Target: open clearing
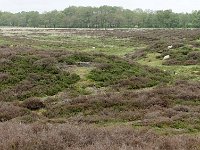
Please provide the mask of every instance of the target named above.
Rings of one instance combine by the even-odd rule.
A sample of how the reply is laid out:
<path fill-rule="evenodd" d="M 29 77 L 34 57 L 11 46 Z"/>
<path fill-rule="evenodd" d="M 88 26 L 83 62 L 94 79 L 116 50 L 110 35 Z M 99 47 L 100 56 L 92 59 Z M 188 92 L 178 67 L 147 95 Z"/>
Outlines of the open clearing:
<path fill-rule="evenodd" d="M 37 149 L 142 149 L 165 149 L 170 150 L 181 149 L 200 149 L 200 29 L 115 29 L 109 30 L 97 29 L 56 29 L 22 28 L 0 28 L 0 149 L 15 149 L 24 150 L 33 148 Z"/>

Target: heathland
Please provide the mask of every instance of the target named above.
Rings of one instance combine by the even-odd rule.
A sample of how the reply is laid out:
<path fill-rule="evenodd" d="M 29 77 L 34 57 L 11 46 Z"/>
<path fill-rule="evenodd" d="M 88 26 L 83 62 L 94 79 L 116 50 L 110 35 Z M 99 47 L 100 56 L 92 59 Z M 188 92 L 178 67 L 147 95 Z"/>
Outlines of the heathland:
<path fill-rule="evenodd" d="M 82 29 L 55 29 L 33 28 L 0 28 L 0 149 L 26 150 L 31 149 L 49 150 L 62 149 L 97 149 L 101 150 L 108 149 L 152 149 L 181 150 L 200 149 L 200 29 Z"/>

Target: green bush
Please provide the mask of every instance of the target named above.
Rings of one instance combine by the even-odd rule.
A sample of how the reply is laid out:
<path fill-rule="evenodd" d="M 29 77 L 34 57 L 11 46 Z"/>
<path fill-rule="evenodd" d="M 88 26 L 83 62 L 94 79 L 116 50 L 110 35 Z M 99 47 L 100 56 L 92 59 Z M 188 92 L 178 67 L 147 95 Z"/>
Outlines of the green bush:
<path fill-rule="evenodd" d="M 49 56 L 45 58 L 41 57 L 37 57 L 33 55 L 23 55 L 19 56 L 17 55 L 12 57 L 11 59 L 13 63 L 8 66 L 3 66 L 0 68 L 0 72 L 4 73 L 5 74 L 9 74 L 8 78 L 2 82 L 1 81 L 0 88 L 0 92 L 7 91 L 11 94 L 13 92 L 17 94 L 11 95 L 13 94 L 7 95 L 7 99 L 9 100 L 18 98 L 16 99 L 22 100 L 26 99 L 30 97 L 39 96 L 54 95 L 62 91 L 67 88 L 68 88 L 73 84 L 77 82 L 80 78 L 78 75 L 69 73 L 61 70 L 56 66 L 58 62 L 56 57 L 49 57 Z"/>
<path fill-rule="evenodd" d="M 141 81 L 143 77 L 144 78 L 148 79 L 148 82 L 144 82 L 144 83 L 141 87 L 148 87 L 153 86 L 159 83 L 160 82 L 168 82 L 170 79 L 169 75 L 157 69 L 154 69 L 149 67 L 145 67 L 138 64 L 129 63 L 124 60 L 119 60 L 113 59 L 115 60 L 106 60 L 108 61 L 106 65 L 106 67 L 100 65 L 99 67 L 91 71 L 88 77 L 88 78 L 93 80 L 97 82 L 99 84 L 97 85 L 103 86 L 114 85 L 119 83 L 124 80 L 128 81 L 134 78 L 141 78 Z M 138 86 L 137 84 L 139 83 L 134 83 L 130 81 L 130 84 L 129 89 L 130 87 L 135 88 L 140 88 L 139 84 Z"/>

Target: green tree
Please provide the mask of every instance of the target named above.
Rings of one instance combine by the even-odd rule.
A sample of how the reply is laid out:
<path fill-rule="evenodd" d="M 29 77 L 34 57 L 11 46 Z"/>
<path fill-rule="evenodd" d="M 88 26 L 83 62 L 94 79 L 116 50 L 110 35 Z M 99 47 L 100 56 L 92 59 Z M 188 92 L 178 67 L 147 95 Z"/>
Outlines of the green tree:
<path fill-rule="evenodd" d="M 40 19 L 39 12 L 35 11 L 32 11 L 27 14 L 28 20 L 28 26 L 32 27 L 36 28 L 34 27 L 39 27 L 40 23 Z"/>

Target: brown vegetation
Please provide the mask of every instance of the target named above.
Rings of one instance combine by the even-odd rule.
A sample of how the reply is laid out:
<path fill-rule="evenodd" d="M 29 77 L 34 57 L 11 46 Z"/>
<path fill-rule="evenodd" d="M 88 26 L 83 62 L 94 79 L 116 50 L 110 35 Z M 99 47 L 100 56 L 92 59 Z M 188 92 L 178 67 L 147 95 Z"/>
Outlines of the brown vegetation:
<path fill-rule="evenodd" d="M 22 105 L 24 107 L 31 110 L 35 110 L 43 108 L 45 108 L 45 104 L 38 98 L 37 98 L 31 97 L 33 98 L 30 98 L 24 101 Z"/>
<path fill-rule="evenodd" d="M 51 118 L 63 117 L 76 122 L 98 123 L 105 122 L 128 122 L 132 121 L 134 125 L 135 124 L 142 126 L 158 126 L 162 128 L 163 126 L 177 128 L 181 128 L 195 132 L 200 132 L 200 127 L 198 123 L 200 116 L 199 108 L 200 92 L 200 83 L 190 83 L 183 81 L 181 81 L 172 86 L 161 86 L 152 90 L 130 91 L 115 93 L 110 93 L 102 94 L 91 96 L 81 96 L 77 98 L 55 105 L 50 104 L 47 108 L 47 112 L 43 113 L 46 117 Z M 180 122 L 184 124 L 184 126 L 180 125 Z M 172 126 L 177 123 L 177 127 Z"/>
<path fill-rule="evenodd" d="M 0 122 L 8 121 L 8 120 L 18 117 L 31 113 L 26 109 L 22 108 L 18 106 L 13 105 L 13 104 L 2 102 L 0 102 Z"/>
<path fill-rule="evenodd" d="M 0 149 L 5 150 L 28 150 L 26 149 L 33 150 L 37 149 L 44 150 L 64 150 L 68 149 L 73 150 L 103 150 L 108 149 L 112 150 L 129 149 L 142 150 L 140 149 L 151 150 L 159 149 L 166 150 L 196 150 L 200 148 L 200 138 L 197 136 L 182 135 L 166 136 L 161 136 L 147 130 L 135 131 L 132 128 L 123 126 L 117 126 L 106 128 L 99 128 L 91 126 L 76 126 L 68 124 L 53 125 L 51 124 L 36 124 L 28 125 L 15 123 L 9 122 L 11 123 L 0 123 Z"/>

